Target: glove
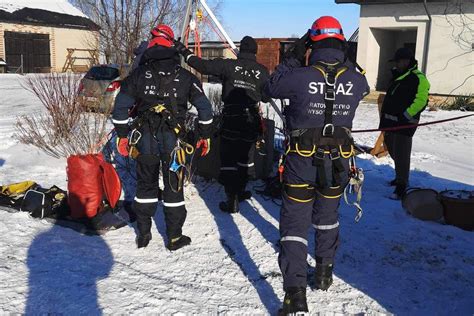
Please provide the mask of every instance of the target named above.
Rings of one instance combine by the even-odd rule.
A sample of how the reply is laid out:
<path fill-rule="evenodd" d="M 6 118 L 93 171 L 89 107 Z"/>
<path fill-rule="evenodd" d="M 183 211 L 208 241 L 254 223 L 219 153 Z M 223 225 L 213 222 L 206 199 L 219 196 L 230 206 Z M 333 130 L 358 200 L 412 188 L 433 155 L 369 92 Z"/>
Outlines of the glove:
<path fill-rule="evenodd" d="M 417 124 L 418 122 L 419 121 L 415 119 L 406 111 L 399 115 L 398 116 L 398 120 L 400 123 L 409 124 Z"/>
<path fill-rule="evenodd" d="M 127 157 L 129 156 L 129 150 L 128 139 L 126 138 L 117 138 L 117 149 L 120 155 Z"/>
<path fill-rule="evenodd" d="M 310 43 L 309 44 L 310 40 L 309 30 L 304 36 L 294 42 L 293 46 L 287 54 L 287 57 L 292 57 L 298 60 L 302 60 L 305 56 Z"/>
<path fill-rule="evenodd" d="M 181 54 L 184 58 L 187 63 L 188 58 L 193 54 L 182 42 L 178 41 L 174 41 L 174 43 L 175 49 L 179 52 L 177 53 Z"/>
<path fill-rule="evenodd" d="M 200 139 L 207 139 L 209 138 L 214 134 L 215 130 L 215 125 L 213 124 L 198 124 L 197 134 L 197 138 Z"/>
<path fill-rule="evenodd" d="M 205 138 L 207 139 L 201 139 L 197 142 L 196 146 L 196 150 L 197 149 L 202 147 L 201 152 L 201 157 L 203 157 L 207 155 L 210 151 L 210 146 L 211 142 L 210 138 Z"/>

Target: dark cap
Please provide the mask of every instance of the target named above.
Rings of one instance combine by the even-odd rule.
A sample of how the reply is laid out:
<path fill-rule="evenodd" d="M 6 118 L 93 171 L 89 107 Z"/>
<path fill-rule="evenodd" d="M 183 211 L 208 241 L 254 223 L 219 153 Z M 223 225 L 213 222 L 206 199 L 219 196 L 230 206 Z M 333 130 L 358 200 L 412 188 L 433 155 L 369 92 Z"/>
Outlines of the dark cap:
<path fill-rule="evenodd" d="M 240 52 L 245 53 L 257 54 L 258 46 L 256 42 L 253 38 L 249 36 L 246 36 L 241 40 L 240 45 Z"/>
<path fill-rule="evenodd" d="M 389 61 L 391 62 L 400 60 L 405 59 L 411 60 L 414 59 L 414 55 L 412 51 L 408 48 L 404 47 L 403 48 L 399 48 L 395 53 L 394 57 L 390 60 Z"/>

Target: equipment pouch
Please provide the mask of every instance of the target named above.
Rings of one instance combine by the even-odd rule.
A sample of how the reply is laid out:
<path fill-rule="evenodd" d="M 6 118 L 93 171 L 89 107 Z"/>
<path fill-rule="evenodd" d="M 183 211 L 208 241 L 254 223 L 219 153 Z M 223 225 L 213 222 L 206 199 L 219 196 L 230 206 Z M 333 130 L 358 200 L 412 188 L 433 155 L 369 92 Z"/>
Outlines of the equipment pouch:
<path fill-rule="evenodd" d="M 52 212 L 52 202 L 49 196 L 47 196 L 44 192 L 40 192 L 35 190 L 29 190 L 25 195 L 20 208 L 20 211 L 24 211 L 29 213 L 33 217 L 37 218 L 41 218 L 48 217 Z"/>

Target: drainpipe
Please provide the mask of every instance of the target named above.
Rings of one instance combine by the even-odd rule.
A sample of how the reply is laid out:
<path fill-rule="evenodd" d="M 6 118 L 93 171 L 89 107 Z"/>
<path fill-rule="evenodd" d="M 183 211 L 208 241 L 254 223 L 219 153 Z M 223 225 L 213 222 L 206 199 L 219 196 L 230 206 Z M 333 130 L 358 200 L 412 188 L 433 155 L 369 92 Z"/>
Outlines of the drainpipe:
<path fill-rule="evenodd" d="M 430 38 L 431 32 L 432 18 L 427 5 L 427 0 L 424 0 L 423 4 L 427 15 L 429 20 L 427 24 L 426 31 L 423 59 L 422 72 L 426 75 L 428 58 L 429 48 Z"/>

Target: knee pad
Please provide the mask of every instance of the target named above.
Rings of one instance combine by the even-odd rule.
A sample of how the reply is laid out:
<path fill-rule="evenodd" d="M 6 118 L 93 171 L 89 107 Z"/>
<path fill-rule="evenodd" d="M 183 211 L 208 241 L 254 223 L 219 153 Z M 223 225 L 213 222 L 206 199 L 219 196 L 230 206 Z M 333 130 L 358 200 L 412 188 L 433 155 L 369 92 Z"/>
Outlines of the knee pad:
<path fill-rule="evenodd" d="M 307 184 L 289 184 L 285 183 L 284 186 L 284 191 L 288 197 L 289 198 L 294 201 L 301 203 L 306 203 L 311 202 L 314 200 L 316 193 L 315 188 Z"/>

